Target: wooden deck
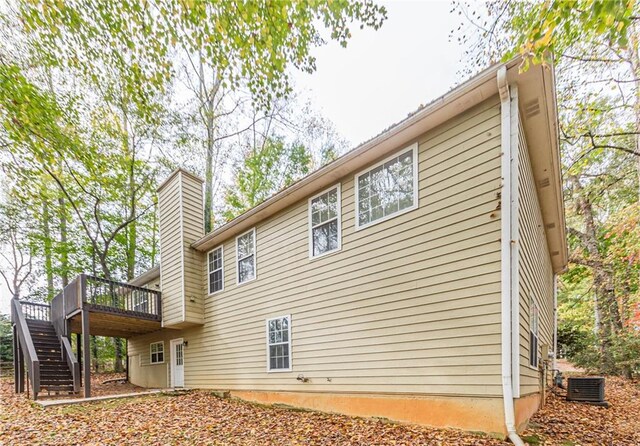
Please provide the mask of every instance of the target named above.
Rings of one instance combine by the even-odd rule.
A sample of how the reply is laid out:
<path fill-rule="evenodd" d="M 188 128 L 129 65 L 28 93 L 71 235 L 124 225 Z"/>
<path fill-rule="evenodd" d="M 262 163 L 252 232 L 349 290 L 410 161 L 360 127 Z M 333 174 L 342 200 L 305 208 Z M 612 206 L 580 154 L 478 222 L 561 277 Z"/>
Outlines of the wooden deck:
<path fill-rule="evenodd" d="M 105 306 L 85 303 L 84 306 L 88 309 L 89 315 L 89 325 L 91 335 L 114 337 L 126 338 L 155 331 L 161 329 L 161 323 L 157 318 L 151 317 L 147 314 L 134 311 L 121 310 Z M 79 312 L 68 319 L 71 333 L 82 333 L 82 313 Z"/>

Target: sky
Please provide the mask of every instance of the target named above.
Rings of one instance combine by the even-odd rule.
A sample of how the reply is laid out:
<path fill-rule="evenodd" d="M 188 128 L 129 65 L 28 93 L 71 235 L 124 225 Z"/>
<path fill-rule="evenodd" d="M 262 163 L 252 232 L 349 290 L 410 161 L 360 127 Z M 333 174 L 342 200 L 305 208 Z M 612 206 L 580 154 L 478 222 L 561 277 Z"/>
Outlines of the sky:
<path fill-rule="evenodd" d="M 314 74 L 294 73 L 296 86 L 309 96 L 316 109 L 333 122 L 339 132 L 354 146 L 374 136 L 392 124 L 402 119 L 421 105 L 440 96 L 455 85 L 462 55 L 461 47 L 448 41 L 450 32 L 458 23 L 457 17 L 450 14 L 451 5 L 444 1 L 395 1 L 383 3 L 388 11 L 388 19 L 379 30 L 357 30 L 345 49 L 334 43 L 315 49 L 314 54 L 317 58 L 317 70 Z"/>
<path fill-rule="evenodd" d="M 373 137 L 392 124 L 398 122 L 420 106 L 440 96 L 453 87 L 460 79 L 457 73 L 461 67 L 462 51 L 457 44 L 448 42 L 450 31 L 459 23 L 457 18 L 450 13 L 450 2 L 430 0 L 382 2 L 388 10 L 388 19 L 379 30 L 353 30 L 353 36 L 345 49 L 334 42 L 313 51 L 317 61 L 317 70 L 313 75 L 294 71 L 293 76 L 297 90 L 309 99 L 316 110 L 332 121 L 338 131 L 350 144 L 350 148 Z M 6 286 L 0 283 L 0 313 L 9 313 L 10 297 Z"/>

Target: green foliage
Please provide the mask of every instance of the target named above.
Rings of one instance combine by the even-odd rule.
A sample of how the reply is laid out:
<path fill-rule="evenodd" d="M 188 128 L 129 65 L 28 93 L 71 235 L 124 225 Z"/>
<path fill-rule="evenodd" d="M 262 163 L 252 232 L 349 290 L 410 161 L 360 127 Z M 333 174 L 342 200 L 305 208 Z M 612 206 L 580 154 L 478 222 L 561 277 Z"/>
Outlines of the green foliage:
<path fill-rule="evenodd" d="M 12 325 L 10 320 L 8 316 L 0 313 L 0 363 L 11 363 L 13 359 L 13 346 Z"/>
<path fill-rule="evenodd" d="M 235 88 L 247 83 L 257 102 L 266 107 L 277 97 L 287 95 L 291 88 L 287 67 L 292 66 L 307 72 L 315 71 L 316 63 L 310 49 L 325 43 L 319 24 L 325 27 L 330 37 L 345 47 L 351 35 L 350 25 L 355 22 L 361 27 L 379 28 L 386 17 L 386 9 L 369 1 L 298 2 L 292 0 L 239 2 L 232 0 L 215 1 L 199 0 L 185 2 L 173 0 L 155 0 L 147 3 L 135 0 L 113 1 L 85 0 L 65 1 L 47 0 L 36 3 L 21 2 L 21 14 L 26 30 L 38 40 L 39 48 L 49 66 L 70 67 L 81 71 L 99 85 L 112 86 L 112 72 L 118 72 L 117 83 L 141 109 L 146 108 L 151 97 L 165 89 L 169 80 L 174 76 L 173 58 L 176 52 L 199 55 L 205 66 L 216 67 L 223 86 Z"/>
<path fill-rule="evenodd" d="M 534 2 L 522 3 L 515 8 L 523 8 L 513 22 L 514 29 L 519 30 L 518 37 L 513 46 L 515 51 L 524 56 L 527 63 L 531 62 L 537 64 L 549 61 L 551 57 L 564 53 L 570 46 L 579 41 L 593 41 L 602 37 L 607 41 L 610 46 L 626 47 L 628 43 L 628 32 L 633 20 L 635 2 L 626 0 L 572 0 L 568 1 Z M 511 51 L 505 57 L 512 57 Z"/>
<path fill-rule="evenodd" d="M 226 189 L 225 198 L 226 209 L 223 214 L 225 219 L 230 220 L 259 204 L 281 189 L 290 185 L 298 179 L 309 173 L 311 167 L 312 159 L 310 152 L 300 143 L 286 144 L 281 137 L 266 138 L 261 147 L 249 150 L 236 168 L 234 174 L 234 185 Z"/>

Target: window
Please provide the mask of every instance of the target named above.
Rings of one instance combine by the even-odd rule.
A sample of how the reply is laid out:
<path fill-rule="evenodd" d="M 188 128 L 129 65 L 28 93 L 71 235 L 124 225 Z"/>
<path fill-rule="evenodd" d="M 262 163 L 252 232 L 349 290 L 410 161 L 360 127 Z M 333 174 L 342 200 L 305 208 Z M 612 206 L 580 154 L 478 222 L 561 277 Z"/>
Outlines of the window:
<path fill-rule="evenodd" d="M 529 354 L 530 366 L 537 368 L 538 366 L 538 317 L 539 319 L 538 309 L 537 305 L 533 297 L 530 297 L 529 331 Z"/>
<path fill-rule="evenodd" d="M 383 161 L 367 171 L 355 176 L 357 202 L 356 213 L 356 230 L 371 224 L 385 220 L 392 216 L 407 212 L 417 207 L 418 200 L 417 191 L 417 143 L 411 147 Z"/>
<path fill-rule="evenodd" d="M 255 228 L 236 238 L 237 260 L 237 283 L 240 284 L 248 282 L 256 278 L 256 262 L 255 253 L 256 249 L 255 242 Z"/>
<path fill-rule="evenodd" d="M 212 294 L 224 290 L 223 263 L 223 247 L 221 246 L 208 253 L 208 280 L 209 294 Z"/>
<path fill-rule="evenodd" d="M 310 257 L 312 258 L 340 250 L 341 246 L 340 197 L 340 185 L 336 186 L 313 197 L 309 201 L 309 218 L 310 226 L 309 239 Z"/>
<path fill-rule="evenodd" d="M 291 371 L 291 354 L 290 343 L 291 335 L 290 316 L 283 316 L 267 320 L 267 350 L 268 358 L 267 371 Z"/>
<path fill-rule="evenodd" d="M 147 291 L 137 290 L 133 290 L 131 295 L 132 299 L 132 307 L 133 311 L 145 313 L 149 313 L 149 300 Z"/>
<path fill-rule="evenodd" d="M 160 342 L 150 343 L 150 360 L 151 364 L 158 364 L 164 362 L 164 342 Z"/>

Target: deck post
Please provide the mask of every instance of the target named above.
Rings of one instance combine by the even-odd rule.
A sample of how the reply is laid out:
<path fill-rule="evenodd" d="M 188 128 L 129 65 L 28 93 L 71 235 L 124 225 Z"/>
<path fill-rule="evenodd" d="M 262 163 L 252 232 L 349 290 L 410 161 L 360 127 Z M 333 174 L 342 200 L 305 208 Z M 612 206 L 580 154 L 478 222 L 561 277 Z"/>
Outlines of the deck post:
<path fill-rule="evenodd" d="M 13 348 L 14 370 L 15 392 L 18 393 L 24 393 L 25 389 L 25 367 L 23 354 L 20 345 L 16 326 L 14 324 L 13 329 Z"/>
<path fill-rule="evenodd" d="M 129 382 L 129 365 L 128 346 L 128 339 L 125 339 L 125 374 L 126 382 Z"/>
<path fill-rule="evenodd" d="M 80 333 L 76 333 L 76 348 L 77 350 L 76 355 L 79 365 L 81 371 L 82 369 L 83 360 L 82 353 L 82 338 Z M 80 385 L 82 385 L 82 375 L 80 374 L 79 379 L 80 381 Z"/>
<path fill-rule="evenodd" d="M 84 354 L 83 366 L 84 382 L 84 397 L 88 399 L 91 395 L 91 382 L 90 347 L 90 343 L 89 311 L 86 307 L 82 309 L 82 335 L 83 345 L 82 349 Z"/>

